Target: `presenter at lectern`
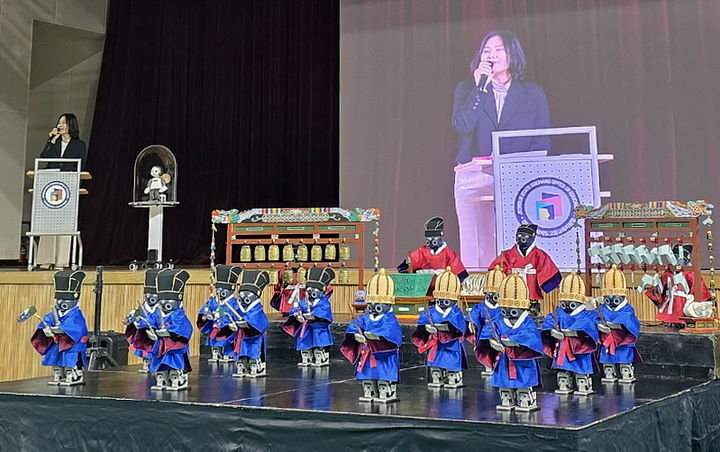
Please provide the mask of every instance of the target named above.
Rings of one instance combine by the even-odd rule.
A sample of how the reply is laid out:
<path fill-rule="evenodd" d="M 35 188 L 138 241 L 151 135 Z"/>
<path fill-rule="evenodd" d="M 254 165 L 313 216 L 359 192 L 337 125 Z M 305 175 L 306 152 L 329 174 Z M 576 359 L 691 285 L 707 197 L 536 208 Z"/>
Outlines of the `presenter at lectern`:
<path fill-rule="evenodd" d="M 64 113 L 58 119 L 56 125 L 49 133 L 49 137 L 41 153 L 39 158 L 56 158 L 81 159 L 81 170 L 84 170 L 87 152 L 85 142 L 79 139 L 79 129 L 77 117 L 72 113 Z M 42 236 L 39 241 L 37 255 L 37 264 L 43 267 L 60 269 L 69 266 L 70 244 L 72 239 L 68 236 Z M 73 163 L 55 163 L 47 163 L 46 169 L 57 169 L 61 171 L 74 171 L 77 166 Z"/>
<path fill-rule="evenodd" d="M 510 31 L 492 31 L 484 37 L 470 64 L 471 79 L 460 82 L 455 89 L 452 123 L 458 135 L 458 150 L 456 158 L 455 199 L 461 238 L 461 257 L 466 266 L 471 269 L 486 265 L 495 255 L 495 218 L 493 202 L 477 202 L 480 197 L 494 195 L 493 177 L 473 165 L 463 166 L 478 157 L 486 157 L 492 154 L 491 132 L 549 127 L 549 109 L 546 95 L 541 87 L 526 81 L 527 64 L 524 52 L 518 38 Z M 551 147 L 549 137 L 504 138 L 501 143 L 503 153 L 509 153 L 536 150 L 547 150 Z"/>

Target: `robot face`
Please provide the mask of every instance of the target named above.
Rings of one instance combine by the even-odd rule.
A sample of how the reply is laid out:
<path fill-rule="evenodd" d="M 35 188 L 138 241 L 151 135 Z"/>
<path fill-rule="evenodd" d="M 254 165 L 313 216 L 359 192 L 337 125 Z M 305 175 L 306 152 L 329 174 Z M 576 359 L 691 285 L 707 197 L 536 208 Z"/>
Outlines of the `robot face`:
<path fill-rule="evenodd" d="M 565 312 L 569 314 L 579 307 L 582 303 L 575 301 L 561 301 L 560 304 L 560 308 Z"/>
<path fill-rule="evenodd" d="M 447 309 L 453 306 L 457 303 L 456 300 L 442 299 L 436 299 L 436 304 L 439 308 L 443 309 Z"/>
<path fill-rule="evenodd" d="M 158 299 L 157 294 L 149 293 L 145 293 L 145 299 L 146 303 L 150 306 L 154 306 L 158 303 Z"/>
<path fill-rule="evenodd" d="M 160 300 L 160 305 L 163 312 L 163 313 L 167 314 L 172 312 L 180 308 L 181 306 L 181 301 L 179 300 L 162 300 L 161 302 Z"/>
<path fill-rule="evenodd" d="M 527 250 L 533 243 L 535 239 L 535 236 L 526 232 L 522 231 L 518 231 L 516 234 L 516 243 L 521 250 Z"/>
<path fill-rule="evenodd" d="M 366 308 L 366 312 L 372 315 L 378 315 L 388 313 L 391 309 L 391 305 L 382 303 L 369 303 Z"/>
<path fill-rule="evenodd" d="M 252 303 L 259 299 L 259 298 L 255 293 L 248 291 L 240 291 L 238 295 L 238 298 L 243 307 L 245 308 L 249 307 Z"/>
<path fill-rule="evenodd" d="M 232 292 L 229 289 L 225 288 L 218 288 L 217 291 L 218 297 L 223 300 L 230 296 Z"/>
<path fill-rule="evenodd" d="M 516 308 L 507 308 L 503 307 L 502 309 L 501 307 L 501 313 L 503 317 L 508 319 L 509 320 L 514 324 L 514 323 L 522 314 L 525 310 L 524 309 Z"/>
<path fill-rule="evenodd" d="M 60 311 L 66 311 L 74 307 L 78 304 L 78 300 L 67 300 L 57 299 L 55 300 L 56 308 Z"/>
<path fill-rule="evenodd" d="M 625 296 L 615 295 L 609 295 L 604 297 L 604 301 L 607 306 L 611 309 L 614 310 L 625 300 Z"/>
<path fill-rule="evenodd" d="M 158 166 L 153 166 L 150 171 L 150 175 L 153 177 L 160 177 L 162 174 L 162 168 Z"/>
<path fill-rule="evenodd" d="M 496 306 L 498 302 L 499 296 L 499 294 L 494 292 L 488 292 L 486 293 L 485 294 L 485 301 L 494 306 Z"/>
<path fill-rule="evenodd" d="M 437 251 L 444 243 L 444 238 L 441 236 L 435 236 L 431 237 L 426 237 L 425 242 L 425 246 L 429 248 L 434 251 Z"/>
<path fill-rule="evenodd" d="M 313 300 L 319 299 L 322 295 L 322 291 L 319 289 L 315 287 L 307 287 L 306 290 L 306 294 L 308 299 Z"/>

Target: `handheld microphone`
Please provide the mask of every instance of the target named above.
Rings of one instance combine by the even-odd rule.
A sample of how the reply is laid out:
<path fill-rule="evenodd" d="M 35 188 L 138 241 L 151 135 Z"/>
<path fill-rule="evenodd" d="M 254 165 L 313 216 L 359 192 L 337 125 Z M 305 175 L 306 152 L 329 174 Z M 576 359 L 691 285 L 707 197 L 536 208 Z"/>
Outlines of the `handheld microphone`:
<path fill-rule="evenodd" d="M 488 78 L 489 78 L 487 74 L 482 74 L 480 77 L 477 87 L 481 89 L 482 91 L 486 91 L 485 88 L 488 82 Z M 493 63 L 494 62 L 490 61 L 489 62 L 489 63 L 492 69 Z"/>

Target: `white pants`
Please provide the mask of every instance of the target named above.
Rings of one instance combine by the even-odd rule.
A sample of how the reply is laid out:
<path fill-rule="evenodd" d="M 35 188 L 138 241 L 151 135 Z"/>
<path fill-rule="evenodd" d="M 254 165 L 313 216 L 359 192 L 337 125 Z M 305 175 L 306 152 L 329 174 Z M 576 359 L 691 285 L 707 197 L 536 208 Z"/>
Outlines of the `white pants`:
<path fill-rule="evenodd" d="M 466 268 L 470 271 L 486 270 L 497 254 L 495 232 L 495 206 L 494 201 L 486 198 L 494 196 L 494 176 L 482 172 L 481 165 L 467 164 L 460 168 L 456 168 L 454 190 L 455 203 L 459 226 L 461 259 Z"/>
<path fill-rule="evenodd" d="M 35 265 L 39 266 L 44 265 L 55 265 L 56 268 L 65 268 L 69 266 L 69 262 L 72 236 L 40 236 L 36 256 Z"/>

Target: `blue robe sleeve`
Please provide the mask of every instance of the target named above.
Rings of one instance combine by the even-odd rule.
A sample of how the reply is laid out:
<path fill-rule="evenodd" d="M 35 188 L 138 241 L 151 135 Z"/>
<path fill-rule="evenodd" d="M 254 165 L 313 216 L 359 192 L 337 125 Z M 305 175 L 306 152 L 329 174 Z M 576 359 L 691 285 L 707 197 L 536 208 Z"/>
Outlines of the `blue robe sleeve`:
<path fill-rule="evenodd" d="M 74 308 L 62 319 L 59 326 L 63 331 L 66 334 L 76 343 L 80 342 L 88 335 L 88 331 L 85 319 L 80 309 L 78 308 Z"/>
<path fill-rule="evenodd" d="M 625 306 L 618 311 L 610 311 L 603 303 L 602 307 L 604 316 L 606 322 L 612 322 L 620 324 L 631 334 L 637 338 L 640 334 L 640 323 L 632 306 L 628 305 Z"/>
<path fill-rule="evenodd" d="M 321 298 L 316 305 L 312 308 L 311 312 L 316 319 L 323 320 L 329 323 L 333 323 L 333 318 L 331 304 L 328 296 L 326 295 Z"/>
<path fill-rule="evenodd" d="M 246 313 L 240 313 L 243 317 L 246 322 L 260 334 L 264 333 L 268 329 L 269 322 L 260 304 L 258 304 Z"/>
<path fill-rule="evenodd" d="M 192 336 L 193 330 L 192 326 L 183 309 L 178 309 L 165 319 L 164 326 L 168 332 L 177 336 L 186 338 L 189 340 Z"/>
<path fill-rule="evenodd" d="M 502 337 L 508 336 L 506 337 L 522 346 L 541 354 L 543 353 L 543 346 L 540 333 L 536 327 L 534 319 L 527 317 L 519 328 L 508 328 L 503 331 Z M 521 358 L 513 358 L 516 359 L 523 359 Z"/>
<path fill-rule="evenodd" d="M 402 343 L 402 330 L 397 319 L 393 313 L 386 313 L 379 322 L 372 322 L 370 328 L 363 330 L 366 332 L 370 332 L 394 344 L 399 347 Z"/>

